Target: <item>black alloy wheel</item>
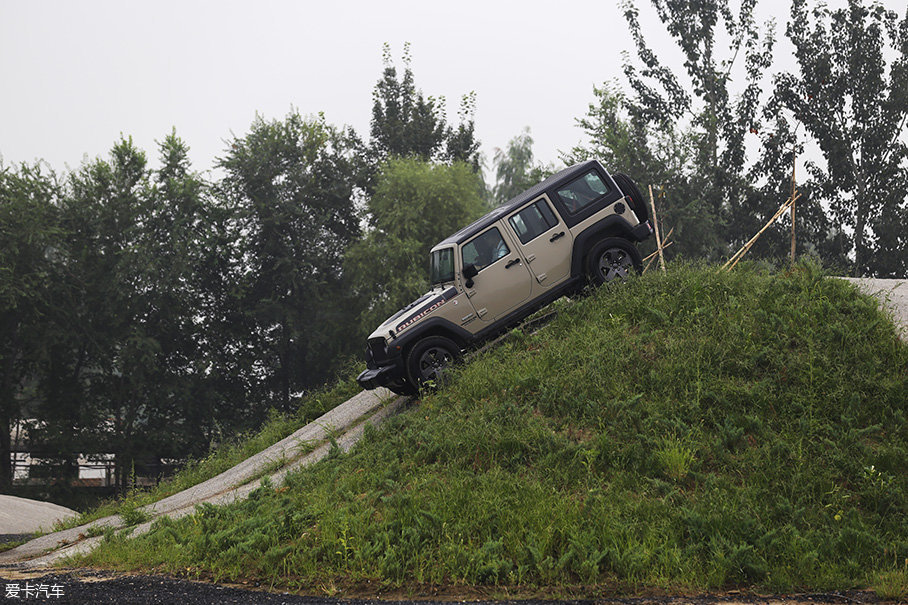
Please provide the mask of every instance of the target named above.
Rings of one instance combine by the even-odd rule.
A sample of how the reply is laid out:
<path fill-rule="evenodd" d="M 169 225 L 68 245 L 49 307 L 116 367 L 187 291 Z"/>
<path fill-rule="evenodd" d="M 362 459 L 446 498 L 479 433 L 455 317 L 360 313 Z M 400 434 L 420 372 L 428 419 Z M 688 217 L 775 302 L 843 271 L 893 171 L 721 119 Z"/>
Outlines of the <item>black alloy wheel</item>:
<path fill-rule="evenodd" d="M 460 348 L 451 340 L 441 336 L 431 336 L 416 343 L 409 353 L 407 360 L 407 366 L 410 382 L 418 388 L 430 388 L 440 386 L 444 380 L 444 371 L 460 356 Z"/>
<path fill-rule="evenodd" d="M 628 241 L 621 238 L 607 238 L 595 246 L 588 257 L 588 273 L 591 283 L 596 286 L 617 281 L 624 282 L 633 272 L 642 273 L 642 259 L 636 247 Z"/>

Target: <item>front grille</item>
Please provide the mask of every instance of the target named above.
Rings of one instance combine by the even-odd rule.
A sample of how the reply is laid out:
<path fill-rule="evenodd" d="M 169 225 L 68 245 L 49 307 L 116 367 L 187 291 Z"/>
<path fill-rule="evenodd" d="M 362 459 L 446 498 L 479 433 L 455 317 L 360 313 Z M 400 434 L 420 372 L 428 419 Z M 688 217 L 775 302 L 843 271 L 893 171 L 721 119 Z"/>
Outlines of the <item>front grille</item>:
<path fill-rule="evenodd" d="M 373 338 L 368 340 L 367 361 L 371 361 L 376 367 L 383 365 L 385 365 L 389 358 L 386 352 L 385 341 L 383 338 Z"/>

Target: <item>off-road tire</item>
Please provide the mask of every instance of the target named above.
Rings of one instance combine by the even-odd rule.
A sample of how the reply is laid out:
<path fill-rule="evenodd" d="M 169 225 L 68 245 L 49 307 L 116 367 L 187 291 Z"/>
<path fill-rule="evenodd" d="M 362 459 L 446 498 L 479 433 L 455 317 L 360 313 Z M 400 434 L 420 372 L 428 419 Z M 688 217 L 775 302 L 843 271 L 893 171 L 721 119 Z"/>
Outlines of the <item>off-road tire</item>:
<path fill-rule="evenodd" d="M 642 223 L 648 219 L 648 209 L 645 199 L 639 189 L 630 177 L 621 173 L 616 173 L 611 175 L 615 182 L 623 193 L 627 196 L 631 198 L 631 206 L 638 220 Z"/>
<path fill-rule="evenodd" d="M 605 283 L 626 280 L 632 269 L 638 274 L 642 272 L 642 258 L 636 247 L 628 240 L 618 237 L 611 237 L 602 240 L 593 247 L 587 257 L 587 274 L 590 284 L 597 287 Z"/>
<path fill-rule="evenodd" d="M 446 337 L 438 336 L 431 336 L 418 341 L 407 354 L 406 367 L 410 384 L 419 389 L 436 388 L 444 382 L 443 370 L 458 359 L 460 355 L 460 349 L 456 343 Z"/>
<path fill-rule="evenodd" d="M 400 379 L 386 385 L 387 389 L 400 396 L 412 396 L 417 394 L 418 390 L 405 379 Z"/>

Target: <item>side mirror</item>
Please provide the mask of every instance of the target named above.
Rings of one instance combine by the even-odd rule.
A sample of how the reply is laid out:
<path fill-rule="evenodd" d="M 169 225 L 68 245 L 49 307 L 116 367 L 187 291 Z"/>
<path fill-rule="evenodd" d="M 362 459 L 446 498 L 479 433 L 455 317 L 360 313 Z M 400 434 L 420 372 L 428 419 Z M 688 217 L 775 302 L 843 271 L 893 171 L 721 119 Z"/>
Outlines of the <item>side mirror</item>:
<path fill-rule="evenodd" d="M 474 283 L 472 279 L 478 275 L 478 270 L 474 264 L 469 264 L 464 267 L 462 272 L 464 277 L 466 280 L 465 286 L 469 288 L 473 288 Z"/>

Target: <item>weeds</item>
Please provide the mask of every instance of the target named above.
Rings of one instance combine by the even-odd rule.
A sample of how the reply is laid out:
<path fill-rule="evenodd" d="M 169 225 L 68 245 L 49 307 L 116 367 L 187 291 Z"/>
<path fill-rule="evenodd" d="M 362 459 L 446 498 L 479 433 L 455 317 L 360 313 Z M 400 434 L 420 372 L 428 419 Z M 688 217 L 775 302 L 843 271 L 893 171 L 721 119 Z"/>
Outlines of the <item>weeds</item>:
<path fill-rule="evenodd" d="M 878 597 L 899 602 L 904 602 L 908 597 L 908 560 L 901 569 L 887 571 L 877 574 L 873 581 L 872 586 Z"/>

